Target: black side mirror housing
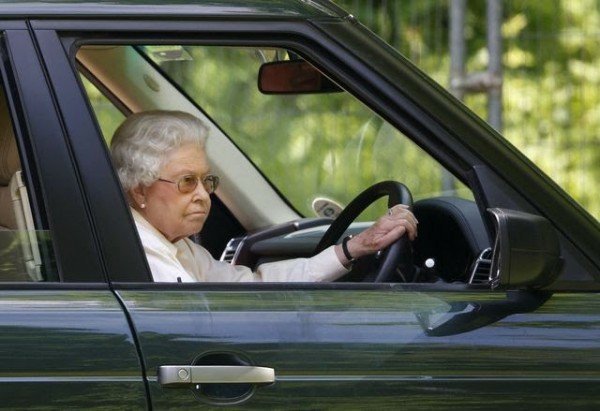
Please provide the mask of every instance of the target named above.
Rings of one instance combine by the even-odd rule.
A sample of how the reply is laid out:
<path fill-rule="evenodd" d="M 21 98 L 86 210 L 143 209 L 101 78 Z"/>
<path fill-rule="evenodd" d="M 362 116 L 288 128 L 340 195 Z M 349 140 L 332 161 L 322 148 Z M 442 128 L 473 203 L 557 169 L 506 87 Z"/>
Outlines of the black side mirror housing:
<path fill-rule="evenodd" d="M 562 261 L 558 236 L 552 224 L 546 219 L 540 216 L 518 211 L 496 208 L 487 209 L 493 218 L 496 232 L 491 272 L 491 288 L 516 289 L 539 289 L 551 284 L 558 276 Z"/>

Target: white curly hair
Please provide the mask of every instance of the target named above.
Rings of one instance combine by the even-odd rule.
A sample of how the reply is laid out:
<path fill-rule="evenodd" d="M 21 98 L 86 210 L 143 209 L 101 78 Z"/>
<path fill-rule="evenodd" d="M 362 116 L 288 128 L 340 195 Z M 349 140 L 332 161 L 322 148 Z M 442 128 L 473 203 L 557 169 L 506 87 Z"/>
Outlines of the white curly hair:
<path fill-rule="evenodd" d="M 206 125 L 199 119 L 191 114 L 179 111 L 156 110 L 132 114 L 121 124 L 115 132 L 110 145 L 113 162 L 124 190 L 128 191 L 140 185 L 148 186 L 155 182 L 158 178 L 167 156 L 171 151 L 189 143 L 196 144 L 203 150 L 208 132 Z"/>

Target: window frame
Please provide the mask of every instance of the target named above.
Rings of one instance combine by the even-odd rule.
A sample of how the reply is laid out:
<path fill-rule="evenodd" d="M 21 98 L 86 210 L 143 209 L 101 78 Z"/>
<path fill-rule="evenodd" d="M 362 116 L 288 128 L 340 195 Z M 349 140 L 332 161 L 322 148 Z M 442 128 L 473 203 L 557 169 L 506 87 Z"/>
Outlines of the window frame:
<path fill-rule="evenodd" d="M 171 32 L 167 29 L 161 30 L 160 40 L 156 38 L 157 25 L 140 30 L 136 27 L 126 32 L 118 29 L 110 30 L 109 34 L 99 33 L 88 39 L 79 27 L 73 28 L 73 24 L 68 24 L 73 32 L 61 36 L 63 46 L 69 54 L 72 67 L 75 72 L 77 68 L 75 55 L 81 45 L 100 44 L 140 45 L 147 44 L 190 44 L 206 46 L 275 47 L 288 49 L 300 52 L 312 62 L 317 64 L 325 62 L 322 47 L 314 48 L 319 45 L 315 38 L 314 30 L 303 23 L 295 23 L 283 29 L 279 24 L 273 24 L 273 29 L 276 34 L 265 38 L 264 34 L 265 28 L 263 23 L 255 22 L 230 22 L 220 22 L 218 33 L 214 32 L 212 23 L 205 27 L 207 22 L 203 22 L 202 27 L 196 26 L 189 33 L 179 27 L 178 32 Z M 356 90 L 356 87 L 349 87 L 354 97 L 365 103 L 361 96 L 361 90 Z M 359 284 L 355 284 L 349 287 L 372 288 L 381 288 L 377 285 Z M 161 22 L 161 24 L 175 28 L 184 23 Z M 119 283 L 138 282 L 134 278 L 115 280 Z M 370 105 L 370 109 L 380 115 L 382 114 L 378 106 Z M 231 32 L 236 32 L 240 34 L 237 40 L 231 40 Z M 346 288 L 348 283 L 336 283 L 335 288 Z M 338 81 L 338 76 L 331 74 L 331 67 L 327 73 Z M 279 284 L 280 289 L 289 285 Z M 305 37 L 298 36 L 297 32 L 302 33 Z M 306 285 L 313 289 L 315 285 Z M 145 24 L 138 22 L 136 26 Z M 114 21 L 115 27 L 119 23 Z M 348 85 L 353 84 L 349 80 Z M 93 118 L 93 110 L 90 108 Z M 412 142 L 418 143 L 411 138 Z M 327 67 L 323 65 L 318 68 Z"/>
<path fill-rule="evenodd" d="M 153 38 L 157 30 L 157 25 L 153 25 L 150 29 L 140 30 L 134 29 L 134 33 L 130 34 L 130 29 L 126 32 L 117 29 L 110 35 L 96 32 L 93 38 L 85 38 L 78 27 L 76 35 L 70 34 L 66 36 L 63 30 L 61 38 L 65 50 L 69 55 L 72 69 L 76 72 L 76 52 L 83 44 L 127 44 L 131 45 L 140 44 L 165 44 L 169 43 L 234 46 L 250 46 L 281 47 L 299 51 L 313 62 L 319 64 L 320 56 L 314 49 L 318 44 L 313 37 L 315 31 L 303 23 L 295 23 L 282 29 L 280 24 L 273 23 L 273 31 L 277 34 L 266 37 L 264 35 L 265 30 L 264 23 L 258 22 L 220 22 L 218 33 L 214 32 L 212 25 L 203 22 L 202 28 L 194 27 L 191 33 L 187 34 L 185 29 L 170 33 L 168 29 L 161 30 L 160 39 Z M 135 282 L 141 280 L 129 276 L 125 278 L 111 279 L 118 282 Z M 162 22 L 159 24 L 181 29 L 181 25 L 188 26 L 184 23 Z M 232 40 L 229 33 L 236 32 L 240 34 L 237 40 Z M 299 37 L 294 31 L 302 33 L 306 38 Z M 375 107 L 371 106 L 374 111 L 380 113 Z M 67 24 L 73 29 L 74 24 Z M 109 270 L 110 276 L 115 271 Z M 360 99 L 359 95 L 355 94 L 355 97 Z M 86 97 L 86 105 L 89 105 Z M 114 22 L 116 26 L 119 22 Z M 251 26 L 251 31 L 247 28 Z M 101 136 L 101 132 L 96 134 Z M 93 112 L 90 108 L 93 117 Z"/>

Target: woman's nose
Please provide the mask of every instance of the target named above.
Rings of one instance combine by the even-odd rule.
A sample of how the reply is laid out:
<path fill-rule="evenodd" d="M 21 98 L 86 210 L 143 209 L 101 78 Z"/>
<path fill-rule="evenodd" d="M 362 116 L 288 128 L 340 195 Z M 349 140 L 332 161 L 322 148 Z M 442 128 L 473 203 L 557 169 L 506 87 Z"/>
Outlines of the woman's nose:
<path fill-rule="evenodd" d="M 196 198 L 204 200 L 209 199 L 210 199 L 210 195 L 201 182 L 199 182 L 193 192 L 193 197 Z"/>

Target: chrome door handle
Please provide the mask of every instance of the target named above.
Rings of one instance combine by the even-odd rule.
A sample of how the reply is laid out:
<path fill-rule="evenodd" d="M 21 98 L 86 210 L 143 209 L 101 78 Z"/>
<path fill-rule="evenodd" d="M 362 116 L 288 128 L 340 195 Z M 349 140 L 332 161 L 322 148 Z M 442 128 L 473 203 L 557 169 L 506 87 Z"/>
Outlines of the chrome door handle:
<path fill-rule="evenodd" d="M 188 387 L 193 384 L 210 383 L 237 383 L 260 384 L 269 384 L 275 382 L 275 374 L 274 369 L 265 367 L 245 366 L 180 366 L 169 365 L 158 367 L 158 382 L 164 387 Z"/>

